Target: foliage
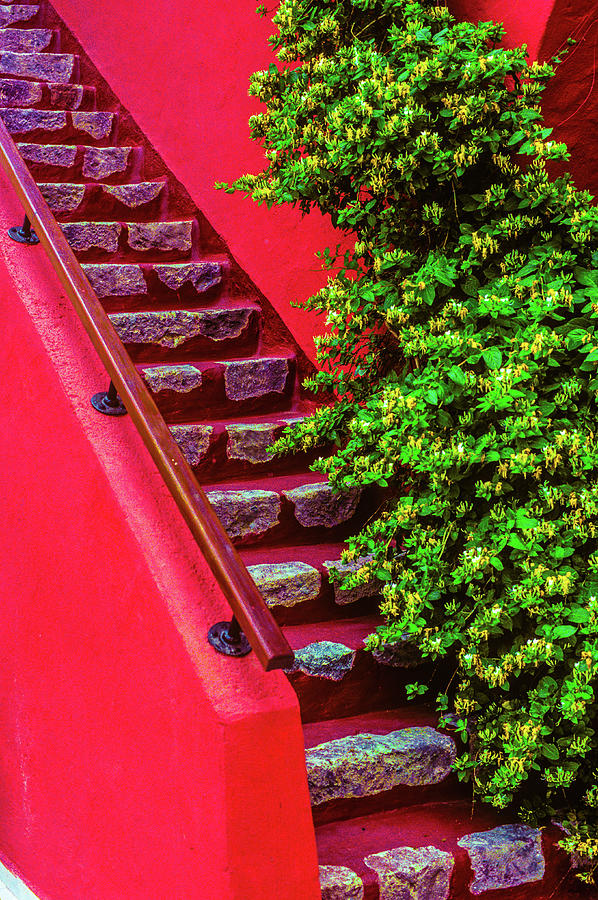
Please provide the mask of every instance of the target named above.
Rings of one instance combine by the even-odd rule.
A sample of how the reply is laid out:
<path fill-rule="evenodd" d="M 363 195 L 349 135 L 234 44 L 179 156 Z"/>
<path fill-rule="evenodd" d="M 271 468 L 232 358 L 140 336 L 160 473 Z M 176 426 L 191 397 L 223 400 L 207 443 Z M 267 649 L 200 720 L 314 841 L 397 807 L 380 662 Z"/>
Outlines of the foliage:
<path fill-rule="evenodd" d="M 553 72 L 551 65 L 527 65 L 525 48 L 501 49 L 501 25 L 456 23 L 444 5 L 430 0 L 283 0 L 273 20 L 278 30 L 270 40 L 282 64 L 252 75 L 251 90 L 267 107 L 250 121 L 253 137 L 264 144 L 268 163 L 263 173 L 243 176 L 226 189 L 248 192 L 259 204 L 292 203 L 305 212 L 317 207 L 357 240 L 342 259 L 328 249 L 322 255 L 332 274 L 326 287 L 304 304 L 326 315 L 327 332 L 318 339 L 321 370 L 310 383 L 319 390 L 333 390 L 337 399 L 282 438 L 278 449 L 335 445 L 316 465 L 340 488 L 373 483 L 387 489 L 388 498 L 373 521 L 351 541 L 347 558 L 366 559 L 347 584 L 381 578 L 386 625 L 371 637 L 371 647 L 392 644 L 411 634 L 426 657 L 451 663 L 454 673 L 437 704 L 473 736 L 458 763 L 460 777 L 472 780 L 476 796 L 502 808 L 514 802 L 527 822 L 563 816 L 572 835 L 567 845 L 598 861 L 596 738 L 598 650 L 598 447 L 596 429 L 598 385 L 598 213 L 589 194 L 576 190 L 569 176 L 550 178 L 548 161 L 567 158 L 566 146 L 553 142 L 541 116 L 540 93 Z"/>

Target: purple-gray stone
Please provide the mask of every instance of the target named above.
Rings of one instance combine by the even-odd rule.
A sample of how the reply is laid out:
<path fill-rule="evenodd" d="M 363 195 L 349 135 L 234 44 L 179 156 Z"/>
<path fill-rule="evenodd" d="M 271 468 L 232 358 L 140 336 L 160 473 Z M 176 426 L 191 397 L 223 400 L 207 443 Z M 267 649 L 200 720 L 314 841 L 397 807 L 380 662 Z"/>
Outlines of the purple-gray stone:
<path fill-rule="evenodd" d="M 329 641 L 321 641 L 312 643 L 296 651 L 293 666 L 286 671 L 290 673 L 301 673 L 311 677 L 323 678 L 337 682 L 342 680 L 351 670 L 355 661 L 356 651 L 343 644 Z"/>
<path fill-rule="evenodd" d="M 112 131 L 113 121 L 114 117 L 112 113 L 100 111 L 93 111 L 89 112 L 71 112 L 73 127 L 77 130 L 83 131 L 91 135 L 94 139 L 99 140 L 108 137 Z"/>
<path fill-rule="evenodd" d="M 81 266 L 98 298 L 110 296 L 129 296 L 147 293 L 147 286 L 141 268 L 135 265 L 127 264 L 86 264 Z"/>
<path fill-rule="evenodd" d="M 319 866 L 319 873 L 321 896 L 321 900 L 363 900 L 364 890 L 362 879 L 349 868 L 342 866 Z"/>
<path fill-rule="evenodd" d="M 192 235 L 193 221 L 179 221 L 172 222 L 130 223 L 128 227 L 128 243 L 131 248 L 138 251 L 147 251 L 154 250 L 163 252 L 176 251 L 186 252 L 191 250 L 192 244 Z"/>
<path fill-rule="evenodd" d="M 275 441 L 283 426 L 281 423 L 257 423 L 255 424 L 238 424 L 226 426 L 228 441 L 226 450 L 227 458 L 247 461 L 253 464 L 266 462 L 272 459 L 273 455 L 268 449 Z"/>
<path fill-rule="evenodd" d="M 0 80 L 0 104 L 4 107 L 32 107 L 41 102 L 43 94 L 43 90 L 41 84 L 35 82 L 4 78 Z"/>
<path fill-rule="evenodd" d="M 178 291 L 187 283 L 191 284 L 197 292 L 203 292 L 221 283 L 221 266 L 216 263 L 203 263 L 162 264 L 155 264 L 154 270 L 160 281 L 173 291 Z"/>
<path fill-rule="evenodd" d="M 361 495 L 361 490 L 356 488 L 341 492 L 333 492 L 331 485 L 327 482 L 308 484 L 292 489 L 283 492 L 286 499 L 294 504 L 294 513 L 297 520 L 302 527 L 333 527 L 349 520 L 355 512 Z"/>
<path fill-rule="evenodd" d="M 206 457 L 210 444 L 213 428 L 212 426 L 197 424 L 170 426 L 170 430 L 188 462 L 192 466 L 196 466 Z"/>
<path fill-rule="evenodd" d="M 0 27 L 8 26 L 18 21 L 26 21 L 36 16 L 39 11 L 39 6 L 36 5 L 14 4 L 7 7 L 0 7 Z"/>
<path fill-rule="evenodd" d="M 238 337 L 247 325 L 252 310 L 236 310 L 218 309 L 193 311 L 181 310 L 147 311 L 113 314 L 111 320 L 123 343 L 130 344 L 138 343 L 153 344 L 170 348 L 175 348 L 198 336 L 217 341 Z"/>
<path fill-rule="evenodd" d="M 160 194 L 164 188 L 166 182 L 141 182 L 139 183 L 120 185 L 102 185 L 103 192 L 130 208 L 136 208 L 147 203 L 154 201 Z"/>
<path fill-rule="evenodd" d="M 69 110 L 77 110 L 80 106 L 82 102 L 84 94 L 84 89 L 82 85 L 66 84 L 48 84 L 50 96 L 49 102 L 51 106 Z"/>
<path fill-rule="evenodd" d="M 521 824 L 512 824 L 498 827 L 487 832 L 473 833 L 465 836 L 457 843 L 468 852 L 474 876 L 470 889 L 472 894 L 477 895 L 486 891 L 509 888 L 540 881 L 545 874 L 545 862 L 542 849 L 542 838 L 540 830 Z"/>
<path fill-rule="evenodd" d="M 386 644 L 372 651 L 372 656 L 379 664 L 395 668 L 413 668 L 417 666 L 423 661 L 417 644 L 409 635 L 405 634 L 397 641 L 392 644 Z"/>
<path fill-rule="evenodd" d="M 18 143 L 17 147 L 22 157 L 27 161 L 33 162 L 44 165 L 68 168 L 74 165 L 76 157 L 77 150 L 76 146 L 64 145 L 49 145 L 26 143 Z"/>
<path fill-rule="evenodd" d="M 225 393 L 230 400 L 237 401 L 264 396 L 270 393 L 284 393 L 289 373 L 289 362 L 287 358 L 267 358 L 249 359 L 224 363 L 225 369 Z"/>
<path fill-rule="evenodd" d="M 101 147 L 103 148 L 87 147 L 84 152 L 82 173 L 84 177 L 97 180 L 125 171 L 128 165 L 131 147 Z"/>
<path fill-rule="evenodd" d="M 48 29 L 35 28 L 27 29 L 14 28 L 16 29 L 6 29 L 0 33 L 0 50 L 16 52 L 39 52 L 45 50 L 50 44 L 52 37 L 52 31 Z"/>
<path fill-rule="evenodd" d="M 450 881 L 455 862 L 452 854 L 439 850 L 434 846 L 419 848 L 401 847 L 367 856 L 364 861 L 367 866 L 375 871 L 378 879 L 380 900 L 448 900 L 450 893 Z"/>
<path fill-rule="evenodd" d="M 201 386 L 202 380 L 201 370 L 191 365 L 184 364 L 180 365 L 157 366 L 143 370 L 143 377 L 154 394 L 164 389 L 178 393 L 187 393 Z"/>
<path fill-rule="evenodd" d="M 62 183 L 40 183 L 38 186 L 42 194 L 52 211 L 59 212 L 73 211 L 79 207 L 83 200 L 85 192 L 85 185 Z"/>
<path fill-rule="evenodd" d="M 59 131 L 67 127 L 67 119 L 65 111 L 53 111 L 34 109 L 24 109 L 0 108 L 0 116 L 11 134 L 21 134 L 37 130 L 50 131 Z"/>
<path fill-rule="evenodd" d="M 74 64 L 74 57 L 70 54 L 44 53 L 15 53 L 3 50 L 0 54 L 0 74 L 32 78 L 48 82 L 69 82 L 72 76 Z"/>
<path fill-rule="evenodd" d="M 331 800 L 368 796 L 392 789 L 400 785 L 419 786 L 439 783 L 449 775 L 456 756 L 455 744 L 451 738 L 441 734 L 431 727 L 414 727 L 398 730 L 384 735 L 364 733 L 327 742 L 309 749 L 306 755 L 308 781 L 312 805 L 317 805 Z"/>
<path fill-rule="evenodd" d="M 62 224 L 61 228 L 73 250 L 82 251 L 96 248 L 108 252 L 116 252 L 118 245 L 118 240 L 122 227 L 119 223 L 74 222 Z"/>
<path fill-rule="evenodd" d="M 347 605 L 362 599 L 376 596 L 380 591 L 379 583 L 375 580 L 369 580 L 352 588 L 343 589 L 341 585 L 344 578 L 357 572 L 371 561 L 371 557 L 362 557 L 350 562 L 326 560 L 323 567 L 330 573 L 337 572 L 340 577 L 340 581 L 333 581 L 333 586 L 335 603 L 339 605 Z"/>
<path fill-rule="evenodd" d="M 321 577 L 316 568 L 301 562 L 289 562 L 276 564 L 260 564 L 248 566 L 248 571 L 262 594 L 266 603 L 270 607 L 292 607 L 298 604 L 316 599 L 319 594 L 321 585 Z"/>
<path fill-rule="evenodd" d="M 256 490 L 232 490 L 230 491 L 212 491 L 207 494 L 208 498 L 229 536 L 234 539 L 261 536 L 278 524 L 281 507 L 280 495 L 272 491 Z"/>

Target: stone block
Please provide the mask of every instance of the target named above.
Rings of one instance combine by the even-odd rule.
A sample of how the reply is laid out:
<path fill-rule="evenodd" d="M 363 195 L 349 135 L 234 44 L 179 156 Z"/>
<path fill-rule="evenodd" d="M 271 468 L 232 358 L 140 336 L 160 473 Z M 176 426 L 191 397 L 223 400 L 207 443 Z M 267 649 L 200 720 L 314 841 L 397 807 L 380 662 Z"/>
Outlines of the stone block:
<path fill-rule="evenodd" d="M 367 856 L 364 861 L 367 866 L 375 871 L 378 879 L 380 900 L 448 900 L 450 893 L 450 881 L 454 865 L 454 858 L 451 854 L 431 846 L 420 848 L 401 847 Z"/>
<path fill-rule="evenodd" d="M 3 107 L 33 107 L 42 101 L 43 94 L 43 89 L 41 84 L 34 82 L 2 78 L 0 81 L 0 105 Z"/>
<path fill-rule="evenodd" d="M 33 109 L 0 108 L 0 116 L 11 134 L 22 134 L 39 130 L 55 132 L 66 128 L 67 124 L 66 111 L 53 111 Z"/>
<path fill-rule="evenodd" d="M 362 879 L 354 872 L 345 866 L 319 866 L 320 887 L 322 900 L 364 900 L 364 889 Z"/>
<path fill-rule="evenodd" d="M 49 95 L 49 102 L 51 106 L 69 110 L 77 110 L 81 105 L 84 94 L 84 89 L 82 85 L 66 84 L 48 84 Z"/>
<path fill-rule="evenodd" d="M 11 25 L 16 22 L 21 22 L 29 20 L 35 17 L 39 11 L 39 6 L 31 4 L 14 4 L 7 7 L 0 7 L 0 27 L 5 27 Z"/>
<path fill-rule="evenodd" d="M 93 111 L 89 112 L 72 112 L 72 126 L 77 130 L 87 133 L 95 139 L 100 140 L 109 137 L 112 130 L 114 117 L 112 113 L 101 111 Z"/>
<path fill-rule="evenodd" d="M 226 428 L 228 439 L 226 452 L 229 459 L 241 460 L 256 464 L 270 461 L 274 456 L 268 449 L 275 441 L 282 428 L 281 423 L 241 424 L 230 425 Z"/>
<path fill-rule="evenodd" d="M 332 488 L 328 482 L 308 484 L 292 489 L 283 492 L 286 499 L 294 504 L 294 512 L 296 520 L 304 527 L 322 527 L 331 528 L 349 520 L 355 512 L 361 495 L 360 489 L 352 489 L 341 493 L 333 492 Z"/>
<path fill-rule="evenodd" d="M 179 222 L 166 222 L 132 223 L 128 224 L 128 243 L 131 248 L 138 251 L 154 251 L 167 252 L 176 251 L 187 252 L 191 250 L 192 244 L 192 235 L 193 221 L 181 221 Z"/>
<path fill-rule="evenodd" d="M 83 251 L 94 249 L 102 250 L 108 253 L 116 252 L 118 248 L 118 241 L 122 226 L 118 223 L 74 222 L 62 224 L 61 228 L 73 250 L 78 251 Z"/>
<path fill-rule="evenodd" d="M 341 605 L 347 605 L 362 599 L 376 596 L 380 591 L 380 584 L 375 580 L 371 580 L 363 584 L 344 590 L 338 581 L 333 582 L 334 599 L 336 604 Z M 324 566 L 330 575 L 334 569 L 342 579 L 355 572 L 372 560 L 370 558 L 364 557 L 350 562 L 328 560 L 324 562 Z"/>
<path fill-rule="evenodd" d="M 455 744 L 452 739 L 429 727 L 412 727 L 381 735 L 365 733 L 328 742 L 309 749 L 306 756 L 309 786 L 312 806 L 336 799 L 364 797 L 389 790 L 399 785 L 418 786 L 439 783 L 449 775 L 456 756 Z"/>
<path fill-rule="evenodd" d="M 197 424 L 190 424 L 188 425 L 170 426 L 170 430 L 188 462 L 192 466 L 198 465 L 206 456 L 210 445 L 213 428 L 212 426 Z"/>
<path fill-rule="evenodd" d="M 328 641 L 321 641 L 312 643 L 296 651 L 293 666 L 286 671 L 290 673 L 300 672 L 311 677 L 316 677 L 334 681 L 341 681 L 351 670 L 355 661 L 356 651 L 340 643 Z"/>
<path fill-rule="evenodd" d="M 85 193 L 85 185 L 61 183 L 45 183 L 43 184 L 38 184 L 39 189 L 52 211 L 57 212 L 68 212 L 77 209 L 82 203 Z"/>
<path fill-rule="evenodd" d="M 87 147 L 84 152 L 82 173 L 84 177 L 95 180 L 99 180 L 125 171 L 128 165 L 131 151 L 131 147 Z"/>
<path fill-rule="evenodd" d="M 63 145 L 53 144 L 47 145 L 31 143 L 18 143 L 17 147 L 21 155 L 26 161 L 33 162 L 43 165 L 67 168 L 72 167 L 75 162 L 77 150 L 76 146 Z"/>
<path fill-rule="evenodd" d="M 175 348 L 190 340 L 199 336 L 215 341 L 239 337 L 247 325 L 252 310 L 183 310 L 147 311 L 113 314 L 110 319 L 124 344 L 152 344 L 170 348 Z"/>
<path fill-rule="evenodd" d="M 36 28 L 26 29 L 14 28 L 16 29 L 8 29 L 0 33 L 0 50 L 10 51 L 20 53 L 25 52 L 30 53 L 43 51 L 50 45 L 53 32 L 49 29 Z"/>
<path fill-rule="evenodd" d="M 262 490 L 211 491 L 207 494 L 208 498 L 229 536 L 234 539 L 241 539 L 249 537 L 259 537 L 278 524 L 281 507 L 280 496 L 275 492 Z"/>
<path fill-rule="evenodd" d="M 128 296 L 142 294 L 147 294 L 147 286 L 141 268 L 135 265 L 127 264 L 86 264 L 82 267 L 98 298 L 110 296 Z"/>
<path fill-rule="evenodd" d="M 204 292 L 220 284 L 222 276 L 221 267 L 218 263 L 191 263 L 156 264 L 153 269 L 160 281 L 173 291 L 178 291 L 189 283 L 197 292 Z"/>
<path fill-rule="evenodd" d="M 522 824 L 498 826 L 490 831 L 468 834 L 457 843 L 466 850 L 469 856 L 474 876 L 470 889 L 472 894 L 477 895 L 488 891 L 516 887 L 523 884 L 538 882 L 545 876 L 545 862 L 542 849 L 541 831 Z"/>
<path fill-rule="evenodd" d="M 44 53 L 15 53 L 8 51 L 0 51 L 0 74 L 31 78 L 48 82 L 70 82 L 73 73 L 74 57 L 70 54 Z"/>
<path fill-rule="evenodd" d="M 225 393 L 230 400 L 237 401 L 264 396 L 270 393 L 284 393 L 289 373 L 289 362 L 287 358 L 268 358 L 242 360 L 229 362 L 225 362 Z"/>
<path fill-rule="evenodd" d="M 261 564 L 249 566 L 248 570 L 269 607 L 292 607 L 307 601 L 315 600 L 319 594 L 321 586 L 321 577 L 316 568 L 301 562 L 289 562 L 277 564 Z"/>
<path fill-rule="evenodd" d="M 157 366 L 143 370 L 143 377 L 154 394 L 164 389 L 178 393 L 187 393 L 201 386 L 202 380 L 202 371 L 191 365 L 185 365 Z"/>

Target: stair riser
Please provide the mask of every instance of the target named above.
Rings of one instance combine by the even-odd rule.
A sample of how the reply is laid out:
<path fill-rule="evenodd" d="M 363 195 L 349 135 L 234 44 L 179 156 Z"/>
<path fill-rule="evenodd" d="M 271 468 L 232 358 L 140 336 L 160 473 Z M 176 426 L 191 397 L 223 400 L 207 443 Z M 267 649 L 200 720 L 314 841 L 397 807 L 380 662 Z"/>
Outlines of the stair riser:
<path fill-rule="evenodd" d="M 74 183 L 91 181 L 89 163 L 86 159 L 86 152 L 90 150 L 99 151 L 108 150 L 112 148 L 98 148 L 86 146 L 74 146 L 75 154 L 72 153 L 72 145 L 68 145 L 68 150 L 61 152 L 59 144 L 49 146 L 57 148 L 47 152 L 56 154 L 53 159 L 49 156 L 40 159 L 39 151 L 34 158 L 27 157 L 27 149 L 23 150 L 26 163 L 34 178 L 38 183 L 57 182 Z M 101 183 L 112 184 L 132 181 L 136 178 L 140 178 L 143 165 L 143 148 L 131 148 L 125 167 L 112 174 L 102 174 Z M 32 142 L 22 142 L 18 148 L 30 146 Z"/>
<path fill-rule="evenodd" d="M 0 78 L 0 106 L 7 108 L 28 108 L 91 111 L 95 109 L 96 95 L 93 87 L 70 84 L 53 84 L 5 78 Z"/>
<path fill-rule="evenodd" d="M 253 414 L 258 415 L 287 408 L 294 388 L 295 374 L 294 361 L 290 360 L 288 376 L 282 392 L 274 392 L 253 398 L 240 401 L 232 400 L 225 393 L 224 366 L 217 363 L 202 366 L 202 382 L 200 386 L 184 393 L 166 389 L 153 394 L 153 398 L 167 422 L 174 424 L 192 421 L 196 418 L 199 409 L 206 418 L 223 416 L 237 417 L 241 414 L 248 415 Z"/>
<path fill-rule="evenodd" d="M 14 140 L 19 142 L 52 143 L 66 144 L 71 143 L 93 146 L 109 146 L 115 135 L 115 118 L 103 116 L 92 123 L 77 122 L 77 113 L 60 111 L 47 115 L 38 110 L 13 110 L 2 108 L 0 114 Z M 90 117 L 94 113 L 87 113 Z"/>

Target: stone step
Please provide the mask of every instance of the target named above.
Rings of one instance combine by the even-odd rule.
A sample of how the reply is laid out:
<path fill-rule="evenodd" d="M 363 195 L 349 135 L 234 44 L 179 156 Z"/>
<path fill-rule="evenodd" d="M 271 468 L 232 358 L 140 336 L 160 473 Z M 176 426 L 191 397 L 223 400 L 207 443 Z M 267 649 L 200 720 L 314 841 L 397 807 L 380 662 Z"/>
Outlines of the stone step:
<path fill-rule="evenodd" d="M 0 52 L 0 75 L 30 78 L 47 82 L 67 83 L 72 80 L 78 68 L 78 59 L 72 54 L 46 53 L 19 53 L 6 50 Z"/>
<path fill-rule="evenodd" d="M 115 113 L 100 111 L 73 111 L 12 108 L 1 107 L 0 115 L 13 138 L 31 140 L 32 136 L 37 136 L 43 143 L 59 143 L 74 137 L 80 143 L 107 142 L 111 137 L 116 119 Z"/>
<path fill-rule="evenodd" d="M 319 532 L 332 530 L 349 522 L 357 510 L 361 496 L 361 490 L 353 490 L 340 494 L 334 493 L 328 481 L 312 481 L 287 489 L 280 489 L 277 483 L 278 479 L 274 478 L 270 482 L 272 489 L 266 490 L 254 486 L 232 488 L 228 485 L 220 487 L 216 490 L 208 490 L 208 496 L 230 537 L 236 542 L 243 542 L 261 540 L 275 533 L 279 539 L 285 534 L 296 534 L 298 527 Z M 299 475 L 295 478 L 299 480 L 303 477 Z"/>
<path fill-rule="evenodd" d="M 116 222 L 74 221 L 62 226 L 73 250 L 81 255 L 91 252 L 95 254 L 111 254 L 117 252 L 120 240 L 121 249 L 129 256 L 153 254 L 164 254 L 174 258 L 188 257 L 192 249 L 194 220 L 178 222 L 134 223 Z M 65 162 L 74 158 L 74 153 L 65 154 Z"/>
<path fill-rule="evenodd" d="M 0 30 L 0 51 L 38 53 L 48 49 L 58 32 L 52 29 L 40 28 L 20 29 L 22 28 L 13 28 Z"/>
<path fill-rule="evenodd" d="M 327 823 L 316 828 L 323 900 L 363 900 L 364 896 L 390 900 L 445 900 L 483 895 L 511 900 L 581 899 L 584 894 L 574 888 L 574 877 L 564 853 L 555 846 L 558 836 L 551 827 L 544 832 L 529 826 L 509 823 L 508 818 L 488 808 L 476 807 L 473 813 L 471 801 L 440 802 L 367 815 L 353 820 Z"/>
<path fill-rule="evenodd" d="M 200 361 L 195 364 L 145 366 L 140 370 L 165 418 L 173 424 L 183 423 L 193 418 L 200 409 L 204 416 L 236 414 L 241 407 L 246 414 L 266 409 L 273 410 L 287 407 L 294 387 L 296 366 L 294 355 L 281 357 L 262 357 L 224 361 Z"/>
<path fill-rule="evenodd" d="M 160 181 L 123 185 L 66 183 L 60 182 L 39 182 L 38 187 L 57 218 L 73 220 L 75 213 L 79 221 L 83 216 L 86 220 L 95 221 L 99 215 L 126 213 L 127 218 L 133 212 L 139 210 L 139 214 L 159 214 L 163 198 L 167 191 L 167 182 Z"/>
<path fill-rule="evenodd" d="M 310 748 L 306 751 L 307 776 L 312 808 L 332 801 L 355 799 L 387 792 L 402 786 L 414 788 L 440 784 L 451 774 L 456 755 L 456 747 L 452 738 L 429 726 L 396 729 L 386 734 L 362 733 L 326 742 Z"/>
<path fill-rule="evenodd" d="M 113 263 L 83 264 L 82 268 L 99 298 L 136 296 L 143 295 L 184 291 L 193 294 L 202 294 L 218 287 L 222 280 L 223 272 L 221 263 L 206 261 L 204 262 L 170 263 Z M 118 223 L 98 223 L 114 229 L 119 227 Z M 70 231 L 71 239 L 75 238 L 77 228 Z"/>
<path fill-rule="evenodd" d="M 134 362 L 157 362 L 175 356 L 178 360 L 186 358 L 195 359 L 225 355 L 234 351 L 236 356 L 239 351 L 254 352 L 257 348 L 260 333 L 261 313 L 258 306 L 206 308 L 199 310 L 166 310 L 114 313 L 110 315 L 112 323 Z"/>
<path fill-rule="evenodd" d="M 81 85 L 3 78 L 0 81 L 0 105 L 6 108 L 34 108 L 58 110 L 77 110 L 82 109 L 91 110 L 95 105 L 95 88 Z"/>
<path fill-rule="evenodd" d="M 0 27 L 4 27 L 12 25 L 18 22 L 30 21 L 36 17 L 40 9 L 39 5 L 29 4 L 13 4 L 9 6 L 0 6 Z"/>
<path fill-rule="evenodd" d="M 377 611 L 371 609 L 368 613 L 351 617 L 317 621 L 286 626 L 283 632 L 295 652 L 295 663 L 287 675 L 298 696 L 303 723 L 316 722 L 350 716 L 359 716 L 368 712 L 391 708 L 404 696 L 404 684 L 429 678 L 428 666 L 422 665 L 413 647 L 406 647 L 401 662 L 397 658 L 395 666 L 381 665 L 372 652 L 365 650 L 366 639 L 384 622 Z"/>
<path fill-rule="evenodd" d="M 116 176 L 121 177 L 128 177 L 135 166 L 140 167 L 144 149 L 132 147 L 99 147 L 71 144 L 55 144 L 17 143 L 19 152 L 35 176 L 43 183 L 45 174 L 53 174 L 60 170 L 60 176 L 66 174 L 63 170 L 71 170 L 69 174 L 80 179 L 102 180 Z"/>

